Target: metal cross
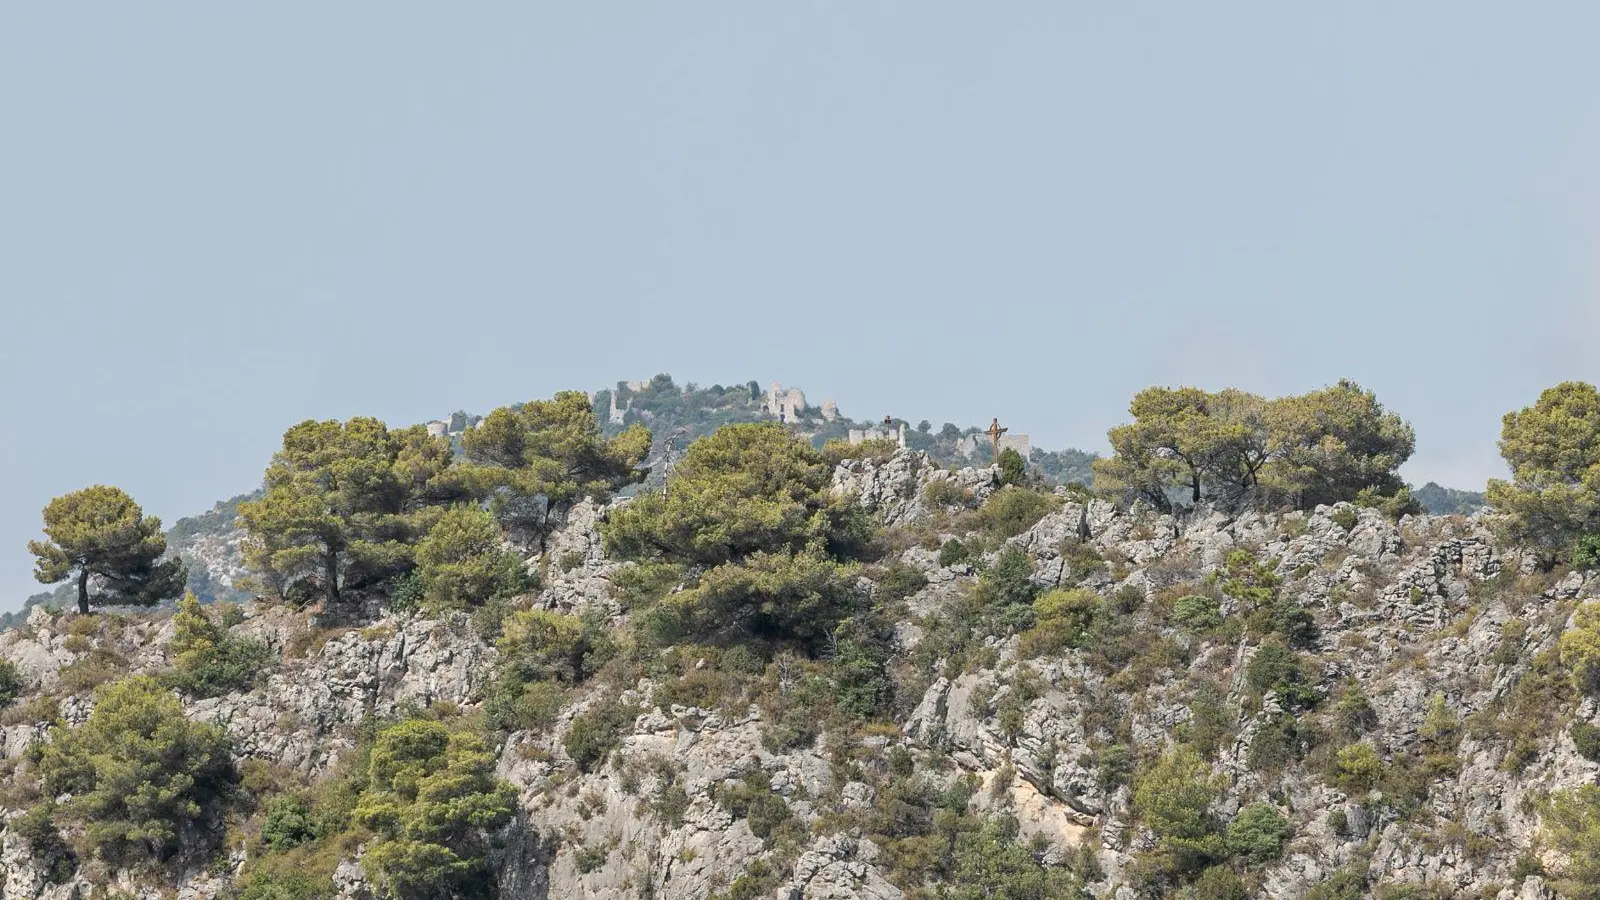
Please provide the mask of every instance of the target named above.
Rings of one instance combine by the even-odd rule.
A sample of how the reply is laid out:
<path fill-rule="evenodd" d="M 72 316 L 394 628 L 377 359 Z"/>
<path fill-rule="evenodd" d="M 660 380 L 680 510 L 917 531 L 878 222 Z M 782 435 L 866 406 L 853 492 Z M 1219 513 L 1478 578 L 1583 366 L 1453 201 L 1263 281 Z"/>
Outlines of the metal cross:
<path fill-rule="evenodd" d="M 1010 430 L 999 425 L 997 418 L 994 418 L 985 434 L 990 437 L 993 445 L 994 457 L 994 462 L 998 465 L 999 449 L 999 441 L 1001 436 Z"/>

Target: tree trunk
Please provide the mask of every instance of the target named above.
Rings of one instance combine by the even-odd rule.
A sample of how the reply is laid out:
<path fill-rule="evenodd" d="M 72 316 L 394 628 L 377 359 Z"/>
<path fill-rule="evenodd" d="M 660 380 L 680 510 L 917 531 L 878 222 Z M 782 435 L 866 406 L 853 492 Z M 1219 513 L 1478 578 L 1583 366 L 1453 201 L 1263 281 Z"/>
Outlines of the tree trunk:
<path fill-rule="evenodd" d="M 1202 490 L 1201 479 L 1197 470 L 1192 470 L 1192 503 L 1197 505 L 1201 502 Z"/>
<path fill-rule="evenodd" d="M 330 604 L 336 604 L 340 600 L 338 582 L 338 558 L 337 553 L 331 553 L 325 554 L 325 588 L 327 597 Z"/>
<path fill-rule="evenodd" d="M 89 572 L 86 568 L 80 572 L 78 583 L 78 603 L 79 613 L 83 615 L 90 614 L 88 587 Z"/>

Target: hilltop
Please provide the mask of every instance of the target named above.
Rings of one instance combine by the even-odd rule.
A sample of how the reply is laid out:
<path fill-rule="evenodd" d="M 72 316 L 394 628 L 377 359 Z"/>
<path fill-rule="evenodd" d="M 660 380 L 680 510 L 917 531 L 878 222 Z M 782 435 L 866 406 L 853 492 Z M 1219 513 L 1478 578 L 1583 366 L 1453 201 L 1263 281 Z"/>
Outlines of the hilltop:
<path fill-rule="evenodd" d="M 1541 572 L 1477 518 L 1408 515 L 1398 521 L 1345 503 L 1282 515 L 1124 510 L 1062 488 L 1024 495 L 1000 486 L 997 468 L 945 470 L 916 450 L 839 464 L 826 490 L 859 505 L 884 530 L 877 559 L 855 572 L 886 624 L 818 655 L 754 656 L 723 640 L 615 658 L 535 711 L 504 700 L 524 614 L 405 611 L 379 597 L 339 615 L 251 601 L 214 619 L 232 638 L 265 646 L 274 661 L 251 684 L 191 702 L 187 716 L 222 728 L 256 794 L 296 798 L 312 817 L 358 775 L 377 723 L 418 716 L 459 729 L 479 709 L 501 726 L 492 768 L 514 788 L 519 813 L 496 831 L 486 871 L 502 897 L 908 897 L 926 882 L 1038 891 L 1004 896 L 1127 896 L 1199 865 L 1210 881 L 1269 897 L 1542 897 L 1549 852 L 1538 799 L 1600 777 L 1593 700 L 1577 701 L 1549 662 L 1572 611 L 1600 588 L 1594 572 Z M 181 665 L 170 613 L 83 617 L 38 611 L 0 642 L 28 686 L 5 719 L 6 756 L 24 772 L 33 740 L 87 722 L 94 685 Z M 357 843 L 275 838 L 277 801 L 244 795 L 224 801 L 239 826 L 193 833 L 156 881 L 198 896 L 324 896 L 316 893 L 261 893 L 263 884 L 295 885 L 280 861 L 325 871 L 340 898 L 368 895 Z M 615 508 L 581 503 L 531 564 L 543 577 L 529 608 L 624 630 L 661 592 L 608 550 L 600 528 Z M 43 854 L 11 828 L 2 858 L 9 897 L 53 897 L 106 876 L 66 845 Z M 1285 602 L 1302 617 L 1287 640 L 1256 632 L 1252 615 Z M 125 892 L 153 877 L 128 869 L 108 877 Z M 1005 609 L 1034 610 L 1021 632 L 1004 627 Z M 1 803 L 14 814 L 33 801 L 15 791 Z"/>
<path fill-rule="evenodd" d="M 1157 387 L 1138 394 L 1089 483 L 1055 480 L 1011 443 L 992 465 L 942 464 L 940 447 L 969 456 L 973 433 L 887 422 L 868 429 L 780 389 L 680 389 L 659 378 L 656 386 L 556 397 L 399 429 L 368 416 L 291 426 L 257 490 L 162 531 L 124 491 L 99 485 L 58 498 L 45 511 L 48 541 L 30 547 L 43 568 L 76 585 L 69 611 L 40 605 L 0 638 L 0 869 L 8 899 L 92 896 L 371 900 L 434 897 L 844 898 L 1489 898 L 1587 897 L 1600 863 L 1600 663 L 1600 507 L 1587 501 L 1600 477 L 1600 413 L 1600 390 L 1565 383 L 1506 420 L 1504 446 L 1513 479 L 1489 484 L 1492 509 L 1431 515 L 1397 473 L 1416 444 L 1411 426 L 1352 381 L 1287 398 Z M 194 560 L 188 583 L 228 593 L 163 605 L 183 584 L 173 553 Z"/>

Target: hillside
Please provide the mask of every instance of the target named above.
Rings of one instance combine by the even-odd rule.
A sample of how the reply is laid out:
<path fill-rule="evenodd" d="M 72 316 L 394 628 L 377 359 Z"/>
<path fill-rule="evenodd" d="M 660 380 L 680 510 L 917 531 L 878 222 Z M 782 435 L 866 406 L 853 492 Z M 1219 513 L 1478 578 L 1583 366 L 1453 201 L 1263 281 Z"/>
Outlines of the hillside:
<path fill-rule="evenodd" d="M 681 455 L 688 444 L 726 424 L 781 421 L 819 448 L 829 440 L 848 438 L 852 430 L 880 437 L 888 432 L 882 421 L 859 421 L 840 415 L 835 404 L 808 405 L 800 388 L 760 387 L 754 380 L 734 387 L 677 385 L 670 375 L 661 374 L 647 381 L 624 382 L 591 394 L 595 416 L 606 436 L 613 437 L 635 422 L 650 427 L 655 438 L 646 464 L 652 471 L 644 485 L 659 487 L 669 466 L 667 457 Z M 256 495 L 244 494 L 219 502 L 207 512 L 177 520 L 167 532 L 168 548 L 189 563 L 189 588 L 204 602 L 244 600 L 247 595 L 235 586 L 244 569 L 238 546 L 242 533 L 234 526 L 239 503 Z M 978 426 L 959 427 L 946 422 L 938 431 L 897 419 L 891 425 L 910 448 L 924 451 L 943 466 L 987 464 L 991 451 Z M 1048 484 L 1089 483 L 1092 454 L 1073 449 L 1055 451 L 1031 447 L 1030 460 L 1038 476 Z M 17 611 L 0 614 L 0 630 L 24 621 L 34 606 L 66 608 L 74 603 L 75 587 L 64 584 L 28 597 Z M 480 414 L 458 411 L 433 423 L 459 447 L 460 436 L 483 419 Z"/>
<path fill-rule="evenodd" d="M 915 451 L 839 465 L 828 490 L 869 513 L 882 532 L 858 577 L 885 629 L 880 639 L 831 638 L 814 658 L 721 640 L 618 653 L 659 595 L 646 566 L 614 557 L 597 529 L 620 508 L 580 504 L 531 565 L 544 574 L 541 589 L 489 614 L 402 612 L 380 598 L 338 615 L 252 601 L 216 619 L 234 639 L 261 641 L 273 660 L 254 685 L 185 703 L 187 717 L 222 729 L 249 789 L 211 801 L 223 807 L 155 868 L 108 869 L 15 816 L 40 801 L 29 780 L 34 741 L 88 722 L 95 685 L 180 665 L 169 612 L 86 617 L 37 611 L 0 641 L 27 686 L 6 715 L 5 897 L 64 897 L 99 883 L 130 892 L 152 883 L 196 897 L 226 896 L 236 883 L 251 897 L 370 896 L 361 830 L 282 838 L 287 796 L 310 816 L 360 784 L 377 724 L 401 719 L 491 730 L 492 771 L 514 788 L 516 813 L 493 831 L 485 877 L 501 897 L 840 897 L 987 896 L 1163 895 L 1297 897 L 1551 897 L 1547 874 L 1565 863 L 1552 849 L 1544 797 L 1600 777 L 1594 700 L 1578 698 L 1552 660 L 1576 608 L 1600 591 L 1594 572 L 1539 570 L 1477 518 L 1384 515 L 1342 504 L 1289 514 L 1127 511 L 1064 488 L 1023 498 L 991 469 L 943 470 Z M 504 708 L 506 668 L 519 653 L 517 607 L 583 616 L 592 662 L 534 708 Z M 326 894 L 285 874 L 298 867 L 329 880 Z"/>

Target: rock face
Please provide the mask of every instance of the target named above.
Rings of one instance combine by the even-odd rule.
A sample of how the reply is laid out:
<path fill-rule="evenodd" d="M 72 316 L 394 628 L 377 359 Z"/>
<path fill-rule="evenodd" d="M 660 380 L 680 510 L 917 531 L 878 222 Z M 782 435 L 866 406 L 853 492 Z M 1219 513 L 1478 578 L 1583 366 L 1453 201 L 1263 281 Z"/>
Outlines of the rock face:
<path fill-rule="evenodd" d="M 979 577 L 970 562 L 941 568 L 936 550 L 953 518 L 927 499 L 936 481 L 979 504 L 997 488 L 995 470 L 940 471 L 919 453 L 902 451 L 883 463 L 849 461 L 837 467 L 834 486 L 909 538 L 894 559 L 925 576 L 896 631 L 894 723 L 789 743 L 771 739 L 776 715 L 762 703 L 715 695 L 690 706 L 672 677 L 646 671 L 617 695 L 597 686 L 576 691 L 551 728 L 505 735 L 498 748 L 498 772 L 519 790 L 519 815 L 493 842 L 499 892 L 507 898 L 707 898 L 758 872 L 773 871 L 760 896 L 801 900 L 893 900 L 907 895 L 876 823 L 892 801 L 877 771 L 890 755 L 941 786 L 972 778 L 971 809 L 1016 818 L 1017 834 L 1046 864 L 1077 867 L 1094 897 L 1134 898 L 1137 862 L 1154 837 L 1134 813 L 1129 773 L 1177 740 L 1212 745 L 1212 765 L 1227 787 L 1211 812 L 1226 821 L 1250 803 L 1270 802 L 1292 829 L 1281 855 L 1248 870 L 1255 897 L 1295 899 L 1339 872 L 1360 872 L 1372 887 L 1411 885 L 1438 897 L 1553 898 L 1531 859 L 1560 867 L 1540 838 L 1540 800 L 1547 792 L 1596 782 L 1600 765 L 1578 754 L 1567 725 L 1600 718 L 1593 700 L 1546 710 L 1517 705 L 1539 655 L 1553 648 L 1576 604 L 1600 593 L 1600 580 L 1578 571 L 1550 580 L 1529 574 L 1480 518 L 1410 516 L 1399 522 L 1347 505 L 1276 516 L 1196 510 L 1180 517 L 1062 496 L 1058 508 L 1005 542 L 1028 554 L 1039 587 L 1089 587 L 1122 613 L 1097 644 L 1021 658 L 1017 636 L 994 636 L 956 665 L 917 652 Z M 317 629 L 301 611 L 249 604 L 234 631 L 266 642 L 282 659 L 260 689 L 187 704 L 187 715 L 225 727 L 238 755 L 318 778 L 355 745 L 357 724 L 414 705 L 477 709 L 499 658 L 464 614 L 437 619 L 388 617 L 356 627 Z M 91 627 L 38 610 L 24 626 L 0 635 L 0 653 L 21 671 L 31 691 L 2 721 L 4 755 L 13 762 L 57 728 L 83 721 L 93 704 L 84 661 L 111 653 L 131 672 L 166 667 L 171 620 L 155 613 Z M 1230 554 L 1241 550 L 1281 581 L 1280 595 L 1316 623 L 1303 655 L 1314 700 L 1294 701 L 1251 686 L 1246 674 L 1263 641 L 1240 627 L 1248 612 L 1218 587 Z M 625 624 L 611 581 L 623 564 L 605 557 L 597 530 L 605 508 L 579 505 L 537 559 L 546 587 L 531 603 L 562 611 L 597 611 Z M 1410 807 L 1378 794 L 1339 788 L 1329 774 L 1335 704 L 1354 684 L 1369 702 L 1362 737 L 1390 768 L 1428 759 Z M 22 836 L 7 830 L 0 852 L 4 899 L 90 897 L 86 881 L 51 884 Z M 589 709 L 612 699 L 633 710 L 608 760 L 583 771 L 569 756 L 564 739 Z M 224 897 L 245 858 L 242 850 L 223 860 L 178 861 L 159 896 Z M 761 784 L 796 824 L 785 845 L 725 797 L 742 785 Z M 1226 625 L 1207 635 L 1184 629 L 1170 616 L 1176 596 L 1201 591 L 1217 598 Z M 335 881 L 342 897 L 376 897 L 353 856 L 342 863 Z M 159 893 L 134 872 L 112 887 L 144 897 Z M 1284 717 L 1315 725 L 1285 744 Z M 1549 715 L 1546 726 L 1518 728 L 1515 716 Z M 48 694 L 55 718 L 24 712 Z"/>

